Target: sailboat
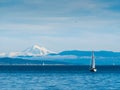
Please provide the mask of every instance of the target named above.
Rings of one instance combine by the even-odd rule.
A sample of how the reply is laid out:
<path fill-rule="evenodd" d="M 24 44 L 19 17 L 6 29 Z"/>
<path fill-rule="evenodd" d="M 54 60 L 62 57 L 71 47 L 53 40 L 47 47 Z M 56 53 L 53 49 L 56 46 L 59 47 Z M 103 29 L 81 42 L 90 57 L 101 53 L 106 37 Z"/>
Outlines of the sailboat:
<path fill-rule="evenodd" d="M 96 72 L 97 70 L 95 67 L 95 58 L 93 50 L 92 53 L 92 59 L 90 69 L 91 72 Z"/>
<path fill-rule="evenodd" d="M 42 65 L 44 66 L 45 65 L 43 61 Z"/>

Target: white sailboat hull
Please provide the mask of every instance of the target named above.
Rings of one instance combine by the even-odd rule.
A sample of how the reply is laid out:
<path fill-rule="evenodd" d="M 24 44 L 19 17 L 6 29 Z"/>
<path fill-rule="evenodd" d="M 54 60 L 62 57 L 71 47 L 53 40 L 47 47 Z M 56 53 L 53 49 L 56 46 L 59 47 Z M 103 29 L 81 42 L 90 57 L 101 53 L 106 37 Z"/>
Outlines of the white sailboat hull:
<path fill-rule="evenodd" d="M 95 68 L 90 69 L 91 72 L 96 72 L 98 70 Z"/>

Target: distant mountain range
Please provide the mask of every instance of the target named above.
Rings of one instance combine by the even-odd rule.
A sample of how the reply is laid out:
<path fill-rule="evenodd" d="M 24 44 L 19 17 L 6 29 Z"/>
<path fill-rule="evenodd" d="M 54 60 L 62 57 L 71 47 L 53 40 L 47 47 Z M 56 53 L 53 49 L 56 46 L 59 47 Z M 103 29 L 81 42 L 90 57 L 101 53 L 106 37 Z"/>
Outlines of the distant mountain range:
<path fill-rule="evenodd" d="M 71 50 L 69 51 L 64 51 L 59 53 L 59 55 L 69 55 L 82 56 L 89 56 L 87 57 L 91 56 L 91 52 L 93 51 L 83 51 L 75 50 Z M 95 56 L 98 57 L 120 57 L 120 52 L 104 51 L 94 51 Z"/>
<path fill-rule="evenodd" d="M 91 57 L 91 51 L 87 51 L 73 50 L 63 51 L 59 53 L 56 53 L 45 48 L 38 45 L 34 45 L 20 52 L 16 52 L 4 53 L 0 53 L 0 57 L 41 57 L 50 56 L 48 57 L 52 56 L 50 57 L 55 56 L 53 57 L 57 56 L 61 57 L 59 56 L 65 56 L 72 57 L 70 56 L 83 57 Z M 98 57 L 120 57 L 120 52 L 105 51 L 94 51 L 95 56 Z"/>
<path fill-rule="evenodd" d="M 0 54 L 0 64 L 44 64 L 42 63 L 49 64 L 68 64 L 66 65 L 70 64 L 83 65 L 88 65 L 90 64 L 92 51 L 87 51 L 73 50 L 63 51 L 59 53 L 56 53 L 38 45 L 34 45 L 34 46 L 28 48 L 20 52 L 1 53 Z M 120 52 L 104 51 L 94 51 L 96 62 L 96 64 L 101 65 L 120 65 Z"/>

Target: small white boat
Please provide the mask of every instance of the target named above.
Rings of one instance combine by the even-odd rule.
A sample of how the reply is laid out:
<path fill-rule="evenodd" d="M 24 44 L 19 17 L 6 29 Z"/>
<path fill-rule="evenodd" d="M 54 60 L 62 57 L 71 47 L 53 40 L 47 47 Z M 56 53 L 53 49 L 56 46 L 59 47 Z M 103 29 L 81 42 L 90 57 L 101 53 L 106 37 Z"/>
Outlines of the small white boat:
<path fill-rule="evenodd" d="M 42 65 L 44 66 L 45 64 L 43 61 Z"/>
<path fill-rule="evenodd" d="M 95 67 L 95 58 L 93 50 L 92 53 L 92 59 L 90 69 L 91 72 L 96 72 L 97 70 Z"/>

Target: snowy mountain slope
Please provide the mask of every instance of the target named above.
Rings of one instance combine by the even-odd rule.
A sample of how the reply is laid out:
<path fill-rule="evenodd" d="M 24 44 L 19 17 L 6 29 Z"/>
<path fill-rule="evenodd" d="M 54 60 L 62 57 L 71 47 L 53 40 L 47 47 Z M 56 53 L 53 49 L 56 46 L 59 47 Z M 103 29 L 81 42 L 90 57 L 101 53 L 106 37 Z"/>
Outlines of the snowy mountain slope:
<path fill-rule="evenodd" d="M 4 53 L 0 53 L 0 57 L 12 57 L 25 56 L 47 56 L 45 55 L 56 53 L 49 50 L 45 49 L 47 48 L 41 47 L 38 45 L 33 45 L 32 47 L 28 48 L 21 52 L 16 52 Z"/>
<path fill-rule="evenodd" d="M 49 50 L 46 49 L 46 48 L 38 46 L 39 45 L 35 45 L 31 47 L 26 49 L 26 50 L 23 51 L 23 55 L 28 56 L 44 56 L 52 53 L 56 53 Z"/>

